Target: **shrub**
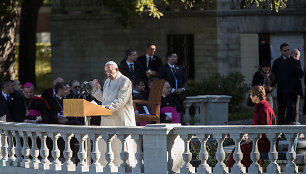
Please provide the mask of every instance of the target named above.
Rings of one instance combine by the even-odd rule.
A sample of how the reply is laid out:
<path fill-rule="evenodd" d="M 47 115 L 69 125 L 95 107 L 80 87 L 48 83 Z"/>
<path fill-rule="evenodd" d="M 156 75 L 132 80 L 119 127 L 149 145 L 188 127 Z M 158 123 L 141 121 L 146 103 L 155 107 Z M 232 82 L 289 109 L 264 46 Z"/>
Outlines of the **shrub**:
<path fill-rule="evenodd" d="M 219 74 L 214 75 L 210 77 L 203 79 L 199 81 L 192 81 L 188 82 L 187 94 L 188 96 L 205 95 L 227 95 L 232 96 L 231 100 L 229 104 L 229 110 L 230 112 L 234 112 L 238 110 L 240 105 L 245 99 L 246 94 L 248 91 L 248 87 L 246 83 L 244 83 L 244 77 L 241 73 L 237 72 L 233 72 L 226 75 L 228 76 L 223 76 Z"/>

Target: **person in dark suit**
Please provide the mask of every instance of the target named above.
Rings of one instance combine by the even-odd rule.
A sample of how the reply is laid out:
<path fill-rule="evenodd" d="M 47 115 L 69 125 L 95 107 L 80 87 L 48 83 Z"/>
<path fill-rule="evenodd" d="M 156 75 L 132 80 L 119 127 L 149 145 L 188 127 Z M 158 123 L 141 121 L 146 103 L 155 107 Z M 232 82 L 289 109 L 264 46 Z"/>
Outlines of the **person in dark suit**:
<path fill-rule="evenodd" d="M 1 87 L 2 85 L 2 90 L 0 96 L 0 114 L 1 120 L 6 121 L 10 121 L 12 120 L 11 115 L 11 110 L 12 102 L 14 99 L 13 95 L 14 89 L 14 82 L 11 80 L 7 79 L 3 81 Z"/>
<path fill-rule="evenodd" d="M 154 44 L 147 44 L 146 53 L 147 54 L 139 57 L 138 57 L 137 61 L 143 66 L 141 67 L 145 67 L 145 71 L 143 72 L 146 76 L 146 78 L 147 80 L 153 77 L 156 77 L 159 69 L 162 65 L 162 63 L 161 59 L 157 56 L 155 55 L 156 49 L 156 45 Z"/>
<path fill-rule="evenodd" d="M 24 84 L 23 89 L 22 96 L 20 97 L 16 97 L 13 102 L 12 107 L 12 121 L 17 122 L 38 123 L 42 122 L 47 123 L 48 119 L 48 112 L 49 106 L 46 101 L 42 98 L 40 97 L 34 96 L 34 87 L 32 83 L 28 82 Z"/>
<path fill-rule="evenodd" d="M 253 76 L 252 83 L 252 87 L 260 85 L 264 87 L 265 89 L 266 95 L 266 99 L 267 101 L 273 109 L 273 101 L 272 92 L 273 88 L 272 87 L 272 83 L 274 80 L 274 75 L 271 71 L 270 64 L 271 63 L 266 61 L 262 63 L 259 69 Z"/>
<path fill-rule="evenodd" d="M 54 87 L 55 89 L 55 85 L 60 82 L 64 83 L 62 82 L 64 81 L 62 77 L 56 77 L 58 78 L 54 79 L 53 84 L 53 88 L 45 89 L 43 92 L 41 97 L 45 99 L 50 106 L 50 100 L 52 100 L 53 96 L 55 96 L 56 93 Z"/>
<path fill-rule="evenodd" d="M 272 67 L 272 72 L 274 75 L 274 80 L 272 83 L 272 87 L 276 88 L 276 85 L 279 86 L 277 83 L 278 83 L 278 79 L 279 79 L 278 75 L 278 71 L 280 62 L 281 62 L 290 57 L 290 49 L 288 44 L 286 43 L 284 43 L 280 45 L 280 50 L 282 55 L 273 62 Z M 278 125 L 283 124 L 284 117 L 286 108 L 284 107 L 285 105 L 284 101 L 281 96 L 280 92 L 277 87 L 277 96 L 278 112 L 278 116 L 277 123 Z"/>
<path fill-rule="evenodd" d="M 128 49 L 126 52 L 126 58 L 123 60 L 121 62 L 119 66 L 119 70 L 123 75 L 127 77 L 133 82 L 136 80 L 145 79 L 146 79 L 145 71 L 145 67 L 140 64 L 141 63 L 137 61 L 137 54 L 136 50 L 132 49 Z"/>
<path fill-rule="evenodd" d="M 291 124 L 295 121 L 297 97 L 299 93 L 299 86 L 300 80 L 304 75 L 304 73 L 301 67 L 301 63 L 297 60 L 290 56 L 285 58 L 278 63 L 278 68 L 276 73 L 277 81 L 277 88 L 278 110 L 278 124 Z M 289 51 L 290 51 L 288 44 L 287 46 L 282 47 L 281 51 L 285 53 Z M 285 115 L 286 112 L 286 117 Z"/>
<path fill-rule="evenodd" d="M 158 72 L 158 77 L 167 81 L 168 81 L 171 87 L 171 94 L 177 97 L 178 101 L 179 101 L 179 105 L 177 108 L 179 112 L 181 112 L 183 107 L 183 100 L 184 102 L 186 96 L 185 94 L 185 90 L 187 82 L 187 80 L 185 76 L 185 73 L 182 67 L 178 65 L 176 65 L 177 61 L 178 58 L 176 53 L 170 53 L 167 57 L 167 63 L 161 66 Z"/>

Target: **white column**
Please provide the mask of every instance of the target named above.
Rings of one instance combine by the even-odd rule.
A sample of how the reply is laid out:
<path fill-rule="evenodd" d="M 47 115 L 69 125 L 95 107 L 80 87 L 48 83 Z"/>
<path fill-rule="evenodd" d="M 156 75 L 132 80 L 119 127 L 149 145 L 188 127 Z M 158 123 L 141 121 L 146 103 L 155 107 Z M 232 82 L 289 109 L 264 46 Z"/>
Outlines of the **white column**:
<path fill-rule="evenodd" d="M 224 163 L 223 160 L 224 162 L 225 157 L 225 153 L 223 147 L 223 143 L 226 136 L 226 134 L 214 134 L 212 135 L 216 138 L 218 145 L 218 146 L 216 154 L 216 158 L 218 162 L 217 162 L 216 166 L 215 166 L 213 171 L 215 172 L 213 173 L 223 174 L 228 173 L 228 169 Z"/>
<path fill-rule="evenodd" d="M 15 152 L 16 156 L 16 160 L 13 163 L 14 166 L 16 167 L 20 167 L 22 159 L 22 149 L 20 141 L 20 137 L 21 139 L 19 132 L 17 131 L 13 131 L 12 133 L 15 138 L 16 143 Z"/>
<path fill-rule="evenodd" d="M 204 134 L 206 135 L 200 134 L 198 134 L 196 135 L 199 140 L 201 144 L 201 148 L 199 156 L 200 156 L 201 162 L 202 162 L 198 168 L 197 172 L 200 173 L 207 174 L 212 172 L 210 167 L 207 162 L 209 156 L 206 146 L 207 141 L 210 136 L 209 134 Z"/>
<path fill-rule="evenodd" d="M 182 154 L 184 162 L 184 165 L 182 166 L 180 171 L 183 173 L 195 173 L 195 169 L 191 164 L 190 162 L 192 158 L 192 152 L 191 154 L 189 146 L 190 142 L 190 141 L 193 135 L 190 135 L 186 134 L 188 135 L 180 135 L 184 142 L 184 147 L 185 145 L 184 149 L 185 149 L 183 154 Z"/>
<path fill-rule="evenodd" d="M 192 104 L 193 103 L 190 103 L 186 101 L 185 102 L 185 109 L 184 120 L 186 124 L 190 124 L 190 118 L 189 109 Z"/>
<path fill-rule="evenodd" d="M 296 158 L 296 152 L 294 150 L 294 139 L 296 138 L 297 134 L 298 133 L 288 133 L 284 134 L 286 135 L 288 142 L 289 146 L 288 144 L 288 152 L 286 154 L 287 160 L 288 162 L 285 168 L 285 173 L 298 173 L 298 168 L 294 162 L 294 161 Z"/>
<path fill-rule="evenodd" d="M 114 154 L 112 150 L 112 142 L 115 137 L 115 134 L 110 134 L 107 136 L 102 136 L 103 140 L 104 138 L 106 143 L 107 143 L 107 148 L 106 152 L 105 157 L 107 161 L 107 163 L 104 169 L 106 169 L 103 171 L 111 173 L 112 172 L 118 172 L 118 166 L 117 168 L 113 162 L 114 158 Z M 106 138 L 103 137 L 109 137 L 105 139 Z"/>
<path fill-rule="evenodd" d="M 78 138 L 79 144 L 79 148 L 78 157 L 80 160 L 80 161 L 77 166 L 76 169 L 77 171 L 82 172 L 87 172 L 89 171 L 89 167 L 86 161 L 87 157 L 87 153 L 85 149 L 85 144 L 88 137 L 86 134 L 79 134 L 77 135 L 76 136 L 77 140 Z"/>
<path fill-rule="evenodd" d="M 23 132 L 22 134 L 23 140 L 23 144 L 22 153 L 24 157 L 23 161 L 22 159 L 21 167 L 27 168 L 31 167 L 29 165 L 30 161 L 29 157 L 30 153 L 30 150 L 28 142 L 28 137 L 27 132 Z"/>
<path fill-rule="evenodd" d="M 129 154 L 127 150 L 127 138 L 130 136 L 127 134 L 124 134 L 116 136 L 119 138 L 122 143 L 122 149 L 120 155 L 120 159 L 121 157 L 122 162 L 118 169 L 119 173 L 122 173 L 131 172 L 131 167 L 127 162 L 129 158 Z"/>
<path fill-rule="evenodd" d="M 195 109 L 195 113 L 194 120 L 196 121 L 194 121 L 196 125 L 199 125 L 200 123 L 200 106 L 203 104 L 201 103 L 195 103 L 194 105 Z"/>
<path fill-rule="evenodd" d="M 47 133 L 43 132 L 41 133 L 40 133 L 41 145 L 40 153 L 42 158 L 40 165 L 39 163 L 39 168 L 43 170 L 49 170 L 50 168 L 50 161 L 48 159 L 49 154 L 49 150 L 47 146 L 47 140 L 46 142 L 47 137 Z"/>
<path fill-rule="evenodd" d="M 53 161 L 51 165 L 51 169 L 56 171 L 61 170 L 61 165 L 62 165 L 60 161 L 59 162 L 60 153 L 60 149 L 59 151 L 57 141 L 60 136 L 60 133 L 55 133 L 50 136 L 52 138 L 53 142 L 53 146 L 52 155 L 54 160 Z"/>
<path fill-rule="evenodd" d="M 232 135 L 231 133 L 231 138 L 234 140 L 235 144 L 235 151 L 233 155 L 233 157 L 236 163 L 234 165 L 231 170 L 232 173 L 239 174 L 244 173 L 246 172 L 246 168 L 242 165 L 241 161 L 243 157 L 243 153 L 241 151 L 240 144 L 242 137 L 243 139 L 244 134 L 239 134 L 233 133 Z"/>
<path fill-rule="evenodd" d="M 9 157 L 7 166 L 13 166 L 14 161 L 16 160 L 15 153 L 15 149 L 13 141 L 13 138 L 12 131 L 7 131 L 8 138 L 8 142 L 9 144 L 8 149 Z"/>
<path fill-rule="evenodd" d="M 137 162 L 135 167 L 133 168 L 133 172 L 137 173 L 141 173 L 143 170 L 144 169 L 143 158 L 142 146 L 143 136 L 141 135 L 136 135 L 131 137 L 136 141 L 137 149 L 137 151 L 135 155 L 136 157 Z"/>
<path fill-rule="evenodd" d="M 268 139 L 269 137 L 270 143 L 270 151 L 268 155 L 269 157 L 270 163 L 267 168 L 267 172 L 270 173 L 280 173 L 281 169 L 280 171 L 280 167 L 276 162 L 276 161 L 278 158 L 278 152 L 276 150 L 276 141 L 280 134 L 278 133 L 271 133 L 267 134 Z"/>
<path fill-rule="evenodd" d="M 30 167 L 34 169 L 38 169 L 39 167 L 40 160 L 39 162 L 38 158 L 39 154 L 39 149 L 37 147 L 37 137 L 36 132 L 32 132 L 31 141 L 32 141 L 31 145 L 32 143 L 31 152 L 32 160 L 30 162 Z M 31 135 L 31 132 L 28 132 L 29 135 Z"/>
<path fill-rule="evenodd" d="M 1 148 L 2 154 L 2 159 L 0 161 L 0 166 L 7 166 L 8 158 L 8 136 L 6 135 L 6 131 L 3 131 L 2 134 L 2 144 Z"/>
<path fill-rule="evenodd" d="M 261 136 L 261 134 L 251 133 L 253 134 L 248 134 L 248 136 L 251 140 L 252 142 L 252 146 L 251 159 L 253 162 L 249 168 L 248 169 L 248 173 L 253 174 L 263 173 L 261 172 L 263 171 L 262 168 L 258 163 L 259 157 L 260 159 L 260 154 L 258 150 L 258 140 Z"/>
<path fill-rule="evenodd" d="M 75 165 L 71 160 L 73 152 L 72 151 L 70 145 L 71 138 L 72 138 L 74 134 L 69 133 L 68 132 L 64 138 L 65 144 L 65 149 L 64 154 L 63 154 L 66 160 L 63 165 L 63 167 L 62 167 L 64 171 L 75 171 Z"/>
<path fill-rule="evenodd" d="M 93 162 L 89 169 L 91 174 L 92 173 L 103 172 L 103 168 L 99 161 L 100 157 L 100 152 L 98 147 L 99 145 L 99 140 L 101 137 L 101 135 L 95 134 L 91 134 L 90 137 L 93 143 L 93 149 L 91 154 L 93 161 Z"/>

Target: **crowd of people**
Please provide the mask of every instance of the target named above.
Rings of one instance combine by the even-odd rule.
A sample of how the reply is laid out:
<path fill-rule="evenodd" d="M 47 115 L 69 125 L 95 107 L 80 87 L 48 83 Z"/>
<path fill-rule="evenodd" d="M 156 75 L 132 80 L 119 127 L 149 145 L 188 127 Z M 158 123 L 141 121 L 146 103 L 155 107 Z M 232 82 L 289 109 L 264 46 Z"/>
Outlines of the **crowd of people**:
<path fill-rule="evenodd" d="M 52 88 L 46 89 L 39 95 L 35 95 L 35 87 L 31 82 L 27 82 L 22 85 L 18 80 L 11 80 L 7 79 L 2 82 L 2 93 L 0 96 L 0 114 L 1 120 L 17 122 L 44 123 L 59 124 L 80 125 L 84 124 L 82 118 L 70 117 L 63 116 L 63 99 L 78 99 L 82 98 L 100 105 L 113 111 L 112 116 L 94 117 L 90 120 L 92 125 L 103 125 L 107 126 L 116 125 L 136 125 L 135 120 L 135 114 L 150 115 L 150 112 L 145 105 L 137 105 L 136 111 L 133 106 L 133 99 L 147 100 L 150 89 L 150 85 L 155 79 L 160 78 L 166 80 L 161 100 L 161 123 L 180 123 L 182 114 L 183 102 L 185 98 L 186 81 L 184 69 L 177 64 L 178 57 L 176 53 L 169 53 L 163 66 L 161 58 L 155 55 L 156 49 L 156 44 L 147 44 L 145 55 L 138 57 L 135 49 L 128 49 L 126 52 L 126 57 L 120 62 L 119 67 L 115 62 L 110 61 L 105 64 L 105 71 L 107 78 L 102 86 L 97 79 L 83 82 L 82 83 L 77 80 L 73 80 L 68 83 L 61 77 L 54 79 Z"/>

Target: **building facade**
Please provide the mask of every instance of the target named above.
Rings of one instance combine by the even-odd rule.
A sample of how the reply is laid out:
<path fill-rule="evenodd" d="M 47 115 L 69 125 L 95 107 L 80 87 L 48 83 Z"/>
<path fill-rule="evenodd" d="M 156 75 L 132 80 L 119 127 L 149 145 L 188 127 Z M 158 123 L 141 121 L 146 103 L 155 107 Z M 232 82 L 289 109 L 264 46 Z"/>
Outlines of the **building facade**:
<path fill-rule="evenodd" d="M 95 78 L 104 79 L 104 64 L 109 60 L 115 60 L 118 64 L 124 59 L 125 50 L 132 48 L 136 49 L 139 56 L 145 54 L 146 43 L 155 43 L 157 47 L 157 55 L 166 61 L 166 56 L 169 51 L 177 52 L 179 57 L 179 64 L 185 68 L 188 78 L 198 80 L 217 73 L 225 75 L 231 72 L 241 72 L 246 78 L 246 83 L 250 83 L 251 78 L 261 62 L 266 61 L 271 61 L 280 56 L 279 45 L 284 42 L 301 50 L 301 62 L 304 67 L 304 55 L 306 36 L 306 2 L 302 0 L 296 0 L 288 1 L 287 8 L 281 10 L 277 13 L 273 12 L 264 4 L 257 8 L 251 6 L 241 9 L 238 1 L 217 0 L 212 3 L 197 5 L 190 10 L 185 10 L 181 4 L 172 4 L 169 8 L 162 2 L 157 2 L 157 6 L 165 15 L 159 19 L 144 16 L 132 25 L 125 28 L 117 21 L 116 15 L 107 10 L 95 0 L 77 0 L 73 1 L 63 0 L 55 0 L 50 18 L 50 23 L 52 54 L 52 77 L 62 76 L 66 80 L 76 79 L 81 80 L 87 80 Z M 268 56 L 259 55 L 263 42 L 270 50 Z"/>

